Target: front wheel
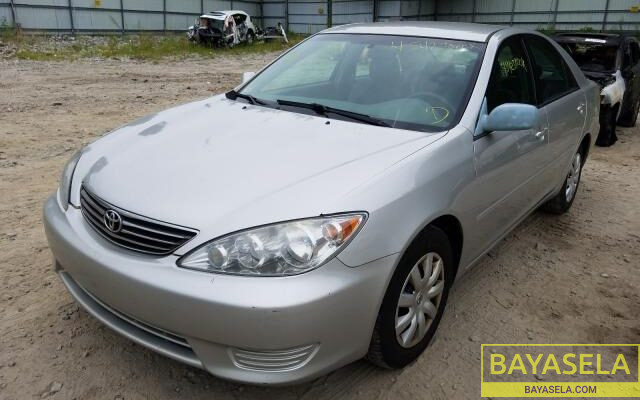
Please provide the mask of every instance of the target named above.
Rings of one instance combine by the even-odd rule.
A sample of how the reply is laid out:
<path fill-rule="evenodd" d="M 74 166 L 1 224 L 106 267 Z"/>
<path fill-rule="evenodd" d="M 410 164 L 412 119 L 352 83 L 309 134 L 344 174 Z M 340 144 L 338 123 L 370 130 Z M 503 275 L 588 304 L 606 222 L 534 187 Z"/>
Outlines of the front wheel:
<path fill-rule="evenodd" d="M 251 45 L 254 43 L 255 39 L 255 33 L 254 35 L 253 31 L 248 31 L 247 35 L 246 40 L 247 45 Z"/>
<path fill-rule="evenodd" d="M 596 140 L 596 145 L 603 147 L 607 147 L 613 145 L 617 141 L 616 128 L 616 124 L 619 104 L 615 106 L 603 106 L 601 110 L 600 118 L 600 130 Z"/>
<path fill-rule="evenodd" d="M 433 337 L 443 314 L 454 273 L 452 250 L 446 234 L 436 227 L 428 227 L 413 243 L 402 258 L 391 280 L 378 315 L 367 358 L 370 362 L 386 368 L 402 368 L 416 359 L 425 349 Z"/>
<path fill-rule="evenodd" d="M 555 214 L 563 214 L 570 208 L 575 198 L 579 186 L 583 162 L 582 153 L 579 151 L 574 154 L 571 166 L 564 183 L 562 190 L 553 198 L 543 205 L 543 209 L 548 212 Z"/>

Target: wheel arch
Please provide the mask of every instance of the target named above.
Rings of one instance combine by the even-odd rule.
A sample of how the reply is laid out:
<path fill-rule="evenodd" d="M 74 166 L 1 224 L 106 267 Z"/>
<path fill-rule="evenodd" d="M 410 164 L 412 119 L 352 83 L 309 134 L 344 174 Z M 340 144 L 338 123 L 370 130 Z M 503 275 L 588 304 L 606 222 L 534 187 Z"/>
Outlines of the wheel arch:
<path fill-rule="evenodd" d="M 462 225 L 456 217 L 450 214 L 445 214 L 434 219 L 424 227 L 422 231 L 428 228 L 426 227 L 432 226 L 441 229 L 447 236 L 451 245 L 454 254 L 455 270 L 455 274 L 457 274 L 462 252 L 464 240 Z"/>
<path fill-rule="evenodd" d="M 433 227 L 437 228 L 443 231 L 447 237 L 451 245 L 454 257 L 454 279 L 457 274 L 461 258 L 464 241 L 464 234 L 461 222 L 457 217 L 451 214 L 443 214 L 432 219 L 423 226 L 411 239 L 401 253 L 401 255 L 398 259 L 398 263 L 413 245 L 422 238 L 428 228 Z"/>
<path fill-rule="evenodd" d="M 579 146 L 579 150 L 583 158 L 582 165 L 583 163 L 583 166 L 586 161 L 590 151 L 591 145 L 591 139 L 592 141 L 591 133 L 586 133 L 582 139 L 582 140 Z"/>

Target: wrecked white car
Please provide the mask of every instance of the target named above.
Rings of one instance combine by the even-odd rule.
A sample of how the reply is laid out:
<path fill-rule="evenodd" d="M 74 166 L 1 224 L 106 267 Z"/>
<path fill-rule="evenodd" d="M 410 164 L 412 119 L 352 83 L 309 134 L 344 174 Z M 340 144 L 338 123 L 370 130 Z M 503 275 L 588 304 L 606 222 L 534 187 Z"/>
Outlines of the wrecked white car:
<path fill-rule="evenodd" d="M 232 47 L 237 44 L 244 43 L 251 44 L 256 38 L 258 32 L 249 15 L 243 11 L 235 10 L 230 11 L 214 11 L 200 16 L 196 21 L 194 25 L 189 27 L 187 34 L 188 39 L 199 43 L 219 47 Z"/>
<path fill-rule="evenodd" d="M 611 146 L 616 142 L 617 138 L 615 131 L 617 125 L 628 127 L 635 126 L 640 104 L 640 47 L 637 38 L 618 34 L 590 33 L 579 32 L 556 35 L 554 39 L 569 53 L 579 66 L 586 77 L 598 83 L 601 87 L 600 130 L 596 144 L 602 146 Z"/>

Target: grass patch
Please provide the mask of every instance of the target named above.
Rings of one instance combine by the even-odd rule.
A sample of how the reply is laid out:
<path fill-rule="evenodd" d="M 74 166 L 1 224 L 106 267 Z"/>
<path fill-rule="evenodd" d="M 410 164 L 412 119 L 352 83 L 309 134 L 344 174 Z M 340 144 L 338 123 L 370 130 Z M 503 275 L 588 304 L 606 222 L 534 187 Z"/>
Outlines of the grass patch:
<path fill-rule="evenodd" d="M 4 18 L 0 20 L 0 39 L 4 42 L 9 42 L 14 41 L 17 37 L 17 31 L 15 27 L 11 25 L 9 25 L 7 21 Z"/>
<path fill-rule="evenodd" d="M 115 36 L 95 38 L 79 36 L 73 41 L 66 40 L 52 41 L 51 37 L 31 35 L 22 37 L 17 43 L 17 57 L 21 59 L 42 61 L 61 60 L 73 60 L 85 58 L 103 58 L 107 59 L 124 58 L 143 60 L 159 60 L 167 58 L 173 58 L 182 59 L 195 56 L 209 58 L 224 54 L 242 54 L 272 52 L 285 50 L 303 39 L 303 35 L 291 34 L 288 44 L 275 40 L 267 42 L 256 42 L 251 45 L 242 44 L 230 49 L 222 48 L 211 48 L 188 41 L 184 34 L 171 34 L 161 35 L 141 34 L 139 35 Z"/>

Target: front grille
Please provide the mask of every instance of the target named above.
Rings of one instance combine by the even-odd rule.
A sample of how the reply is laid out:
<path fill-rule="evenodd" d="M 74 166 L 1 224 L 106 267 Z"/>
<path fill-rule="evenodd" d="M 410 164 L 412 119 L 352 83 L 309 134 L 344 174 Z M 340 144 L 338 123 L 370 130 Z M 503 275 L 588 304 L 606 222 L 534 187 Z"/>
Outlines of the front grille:
<path fill-rule="evenodd" d="M 158 221 L 123 210 L 99 198 L 82 187 L 81 192 L 81 207 L 82 213 L 86 220 L 98 233 L 111 242 L 120 246 L 131 250 L 149 254 L 160 255 L 170 254 L 195 236 L 197 231 L 187 228 Z M 115 211 L 121 218 L 121 228 L 116 232 L 108 229 L 105 223 L 105 213 L 109 210 Z"/>
<path fill-rule="evenodd" d="M 233 363 L 240 368 L 257 371 L 274 372 L 290 371 L 301 367 L 307 363 L 315 354 L 318 348 L 318 344 L 313 344 L 294 348 L 279 350 L 254 350 L 231 348 L 231 355 Z"/>

